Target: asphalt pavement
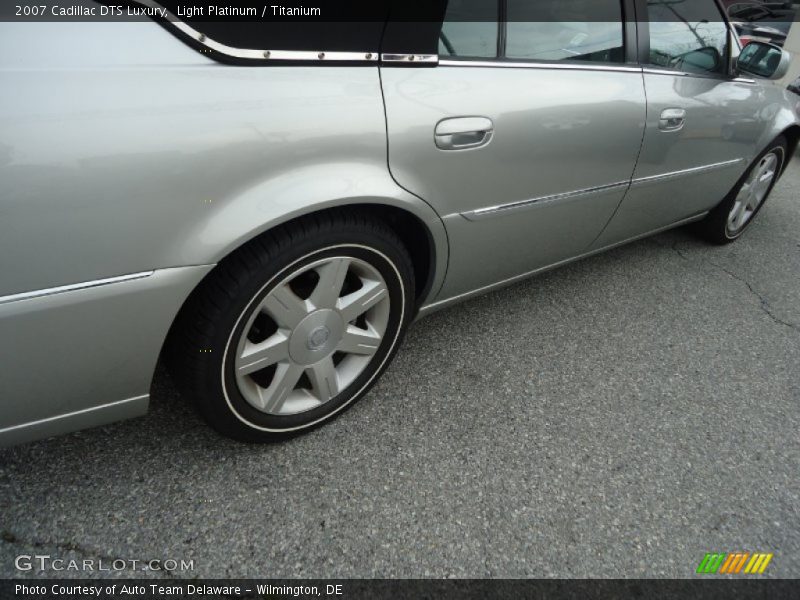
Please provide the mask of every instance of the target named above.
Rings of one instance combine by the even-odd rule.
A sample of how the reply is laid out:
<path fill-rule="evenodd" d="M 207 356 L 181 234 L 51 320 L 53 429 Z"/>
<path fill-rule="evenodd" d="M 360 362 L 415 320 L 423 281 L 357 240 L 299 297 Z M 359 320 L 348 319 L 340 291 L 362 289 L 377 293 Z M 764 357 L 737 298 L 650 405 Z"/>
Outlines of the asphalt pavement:
<path fill-rule="evenodd" d="M 706 552 L 758 551 L 775 553 L 765 576 L 800 578 L 800 163 L 796 159 L 746 237 L 727 247 L 709 246 L 682 229 L 643 240 L 435 314 L 415 324 L 393 365 L 373 391 L 338 420 L 308 435 L 273 446 L 242 445 L 218 436 L 203 423 L 161 370 L 157 375 L 150 413 L 143 418 L 0 451 L 0 577 L 19 576 L 14 557 L 32 554 L 79 560 L 193 561 L 193 569 L 174 576 L 207 577 L 691 577 Z M 47 571 L 49 575 L 78 576 L 109 574 Z"/>

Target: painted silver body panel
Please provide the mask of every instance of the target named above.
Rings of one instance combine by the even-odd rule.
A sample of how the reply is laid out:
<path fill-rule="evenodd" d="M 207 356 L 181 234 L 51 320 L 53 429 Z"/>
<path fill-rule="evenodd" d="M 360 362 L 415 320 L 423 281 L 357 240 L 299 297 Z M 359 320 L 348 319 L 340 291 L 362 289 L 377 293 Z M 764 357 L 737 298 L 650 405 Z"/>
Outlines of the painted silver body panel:
<path fill-rule="evenodd" d="M 149 394 L 125 399 L 50 417 L 5 428 L 0 430 L 0 446 L 8 446 L 27 442 L 71 432 L 82 429 L 110 424 L 121 420 L 138 417 L 146 414 L 149 404 Z"/>
<path fill-rule="evenodd" d="M 362 203 L 393 205 L 412 212 L 429 227 L 441 261 L 447 260 L 446 239 L 439 216 L 423 201 L 399 188 L 386 169 L 385 120 L 377 66 L 257 68 L 223 66 L 198 54 L 152 23 L 0 24 L 0 80 L 3 88 L 15 91 L 0 98 L 0 296 L 164 267 L 214 263 L 259 233 L 295 217 L 325 207 Z"/>
<path fill-rule="evenodd" d="M 773 124 L 780 105 L 771 97 L 782 91 L 768 82 L 757 84 L 718 78 L 645 73 L 644 78 L 648 101 L 647 127 L 632 186 L 612 221 L 593 246 L 598 248 L 626 239 L 643 231 L 657 229 L 690 215 L 713 208 L 730 190 L 762 147 L 781 131 L 773 131 Z M 678 131 L 664 131 L 659 128 L 659 120 L 663 111 L 678 107 L 686 112 L 685 126 Z"/>
<path fill-rule="evenodd" d="M 767 81 L 691 77 L 630 66 L 442 61 L 433 55 L 364 56 L 363 66 L 232 67 L 215 63 L 152 23 L 4 23 L 0 25 L 0 87 L 14 92 L 0 95 L 0 444 L 16 443 L 140 414 L 145 410 L 155 362 L 176 313 L 191 292 L 218 261 L 252 238 L 293 218 L 325 208 L 367 204 L 397 207 L 415 215 L 427 228 L 435 250 L 430 290 L 420 301 L 420 315 L 634 239 L 701 218 L 726 194 L 751 161 L 776 135 L 798 122 L 789 93 Z M 468 150 L 436 143 L 436 125 L 451 118 L 438 137 L 468 135 L 457 128 L 474 122 L 492 130 Z M 673 131 L 659 130 L 664 111 L 685 111 L 685 123 Z M 42 360 L 48 360 L 48 377 L 37 378 Z"/>
<path fill-rule="evenodd" d="M 645 232 L 625 240 L 599 248 L 593 249 L 557 262 L 522 273 L 506 279 L 492 283 L 481 288 L 473 289 L 457 296 L 452 296 L 423 306 L 418 313 L 420 318 L 434 313 L 438 311 L 477 296 L 512 285 L 518 282 L 583 259 L 632 242 L 644 238 L 666 231 L 673 228 L 699 221 L 709 214 L 705 212 L 687 218 L 658 229 Z"/>
<path fill-rule="evenodd" d="M 2 409 L 0 413 L 0 443 L 11 443 L 68 430 L 84 421 L 94 424 L 105 418 L 113 421 L 118 410 L 127 415 L 132 408 L 146 402 L 155 365 L 167 332 L 184 299 L 213 267 L 209 265 L 158 270 L 149 276 L 42 296 L 0 303 L 0 375 L 2 379 Z M 90 409 L 116 402 L 104 411 L 95 412 Z M 119 402 L 133 398 L 139 399 L 131 403 Z"/>
<path fill-rule="evenodd" d="M 444 219 L 452 249 L 447 279 L 438 299 L 458 294 L 581 254 L 600 233 L 621 201 L 627 184 L 633 174 L 644 128 L 646 105 L 641 70 L 610 71 L 589 69 L 494 68 L 481 66 L 441 65 L 434 69 L 382 69 L 382 76 L 388 123 L 390 170 L 397 181 L 407 189 L 431 202 Z M 434 145 L 433 130 L 442 119 L 461 116 L 485 116 L 494 122 L 494 136 L 486 147 L 462 151 L 442 151 Z M 500 210 L 487 215 L 487 209 L 514 204 L 518 210 Z M 568 191 L 591 192 L 553 198 Z M 549 201 L 527 202 L 546 197 Z"/>

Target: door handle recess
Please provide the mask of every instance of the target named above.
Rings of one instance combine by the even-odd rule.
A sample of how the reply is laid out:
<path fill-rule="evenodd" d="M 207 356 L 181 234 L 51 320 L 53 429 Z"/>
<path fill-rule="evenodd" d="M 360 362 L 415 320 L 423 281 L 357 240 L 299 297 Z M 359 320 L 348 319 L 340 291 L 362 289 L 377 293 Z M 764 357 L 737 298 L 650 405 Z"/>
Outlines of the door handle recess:
<path fill-rule="evenodd" d="M 661 114 L 659 122 L 659 129 L 663 131 L 678 131 L 682 129 L 685 124 L 686 116 L 686 112 L 684 109 L 674 108 L 670 108 L 664 110 Z"/>
<path fill-rule="evenodd" d="M 487 145 L 492 139 L 494 128 L 491 119 L 484 117 L 460 117 L 444 119 L 435 126 L 435 145 L 442 150 L 462 150 L 476 148 Z"/>

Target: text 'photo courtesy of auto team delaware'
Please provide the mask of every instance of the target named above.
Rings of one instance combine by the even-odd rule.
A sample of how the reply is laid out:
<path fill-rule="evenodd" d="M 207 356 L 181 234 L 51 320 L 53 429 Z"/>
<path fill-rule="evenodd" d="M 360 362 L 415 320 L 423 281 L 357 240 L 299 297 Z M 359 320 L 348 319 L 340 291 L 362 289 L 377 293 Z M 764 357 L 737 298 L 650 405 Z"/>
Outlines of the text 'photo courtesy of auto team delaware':
<path fill-rule="evenodd" d="M 800 577 L 796 432 L 800 417 L 800 285 L 797 152 L 800 135 L 800 32 L 794 24 L 800 2 L 749 0 L 398 0 L 269 3 L 261 0 L 24 0 L 0 5 L 0 516 L 0 597 L 5 577 L 141 577 L 201 578 L 522 579 L 475 597 L 532 595 L 529 578 L 770 579 Z M 420 580 L 407 597 L 440 597 Z M 336 580 L 308 584 L 334 597 Z M 776 588 L 763 587 L 761 597 L 781 597 Z"/>

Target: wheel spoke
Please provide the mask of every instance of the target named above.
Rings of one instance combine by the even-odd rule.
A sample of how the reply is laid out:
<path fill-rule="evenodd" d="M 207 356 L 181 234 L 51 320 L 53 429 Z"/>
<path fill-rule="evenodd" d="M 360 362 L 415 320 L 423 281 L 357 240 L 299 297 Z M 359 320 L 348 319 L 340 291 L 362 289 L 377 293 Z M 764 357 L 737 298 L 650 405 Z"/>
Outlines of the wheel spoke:
<path fill-rule="evenodd" d="M 745 200 L 751 196 L 752 192 L 752 188 L 755 182 L 755 178 L 746 182 L 742 187 L 737 197 L 737 201 L 744 199 Z"/>
<path fill-rule="evenodd" d="M 371 326 L 369 330 L 364 330 L 353 325 L 348 325 L 347 329 L 337 349 L 338 351 L 351 354 L 366 355 L 373 355 L 377 350 L 381 342 L 381 337 Z"/>
<path fill-rule="evenodd" d="M 736 228 L 736 223 L 741 213 L 745 210 L 746 204 L 746 199 L 737 199 L 730 213 L 728 220 L 730 227 L 734 229 Z"/>
<path fill-rule="evenodd" d="M 335 308 L 343 286 L 351 261 L 349 258 L 335 258 L 317 268 L 316 270 L 319 276 L 319 280 L 314 290 L 308 300 L 317 308 Z"/>
<path fill-rule="evenodd" d="M 278 332 L 259 344 L 247 344 L 249 345 L 238 359 L 236 367 L 239 375 L 247 375 L 279 362 L 287 359 L 289 350 L 288 338 L 283 332 Z"/>
<path fill-rule="evenodd" d="M 774 176 L 774 172 L 768 172 L 763 174 L 762 174 L 754 185 L 754 192 L 752 197 L 755 204 L 754 209 L 765 196 Z"/>
<path fill-rule="evenodd" d="M 358 290 L 342 298 L 337 301 L 337 307 L 341 314 L 345 323 L 351 322 L 377 304 L 382 300 L 388 296 L 388 291 L 384 284 L 379 281 L 362 279 L 362 287 Z"/>
<path fill-rule="evenodd" d="M 734 229 L 737 230 L 743 226 L 746 221 L 748 213 L 748 203 L 742 202 L 737 215 L 734 221 Z"/>
<path fill-rule="evenodd" d="M 747 199 L 744 205 L 744 211 L 752 211 L 758 206 L 759 202 L 759 193 L 757 188 L 754 188 L 753 192 Z"/>
<path fill-rule="evenodd" d="M 281 284 L 269 293 L 262 303 L 261 309 L 274 319 L 278 326 L 286 328 L 292 329 L 309 313 L 307 303 L 296 295 L 287 284 Z"/>
<path fill-rule="evenodd" d="M 303 367 L 289 362 L 282 362 L 278 364 L 273 380 L 268 388 L 260 390 L 264 410 L 269 413 L 276 414 L 280 413 L 284 403 L 296 386 L 299 379 L 303 372 Z"/>
<path fill-rule="evenodd" d="M 333 361 L 332 357 L 327 357 L 321 361 L 307 368 L 306 373 L 311 383 L 313 394 L 323 403 L 329 401 L 338 394 L 339 390 L 338 376 Z"/>

